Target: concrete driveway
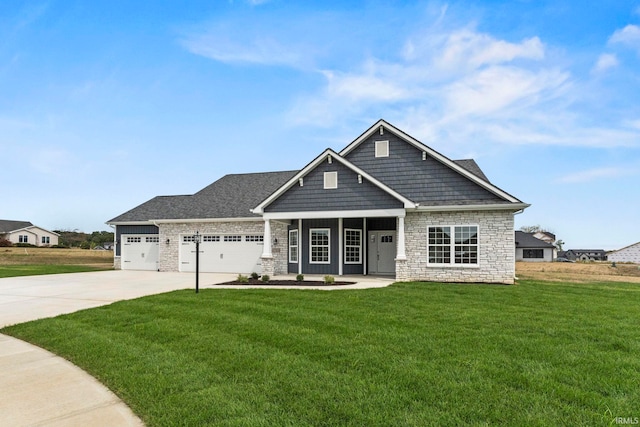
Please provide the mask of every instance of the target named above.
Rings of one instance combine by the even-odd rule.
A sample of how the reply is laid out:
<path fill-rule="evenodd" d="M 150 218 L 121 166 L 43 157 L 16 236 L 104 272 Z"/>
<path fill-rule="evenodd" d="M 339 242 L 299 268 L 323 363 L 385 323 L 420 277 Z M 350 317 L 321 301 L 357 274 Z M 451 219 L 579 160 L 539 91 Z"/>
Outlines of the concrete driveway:
<path fill-rule="evenodd" d="M 0 402 L 0 418 L 2 425 L 21 426 L 142 426 L 142 422 L 118 397 L 88 374 L 64 359 L 42 349 L 11 337 L 0 334 L 0 388 L 2 395 Z M 113 271 L 22 277 L 0 279 L 0 327 L 58 315 L 109 304 L 118 301 L 181 289 L 195 289 L 195 275 L 191 273 L 120 271 Z M 328 290 L 386 287 L 393 281 L 389 279 L 359 276 L 355 285 L 318 288 Z M 235 280 L 236 274 L 224 274 L 202 273 L 199 281 L 201 289 L 210 288 L 215 284 Z"/>
<path fill-rule="evenodd" d="M 2 395 L 0 402 L 0 419 L 3 425 L 24 426 L 139 426 L 144 424 L 117 396 L 88 374 L 64 359 L 40 348 L 0 333 L 0 388 Z M 0 279 L 0 327 L 104 305 L 117 301 L 180 289 L 195 287 L 195 274 L 164 273 L 131 271 L 106 271 L 101 272 L 22 277 Z M 210 275 L 201 274 L 200 283 L 218 283 L 234 279 L 232 275 Z"/>

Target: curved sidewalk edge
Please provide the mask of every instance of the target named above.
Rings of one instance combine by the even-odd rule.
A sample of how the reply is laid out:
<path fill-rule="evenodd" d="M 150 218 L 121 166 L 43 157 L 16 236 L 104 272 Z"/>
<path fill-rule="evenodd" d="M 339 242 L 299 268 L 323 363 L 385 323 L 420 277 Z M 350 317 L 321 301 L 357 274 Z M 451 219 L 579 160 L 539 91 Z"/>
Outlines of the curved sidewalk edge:
<path fill-rule="evenodd" d="M 5 425 L 18 426 L 124 426 L 144 426 L 141 420 L 112 392 L 90 375 L 68 361 L 43 349 L 12 337 L 0 334 L 0 388 L 3 392 L 0 401 L 0 418 Z"/>

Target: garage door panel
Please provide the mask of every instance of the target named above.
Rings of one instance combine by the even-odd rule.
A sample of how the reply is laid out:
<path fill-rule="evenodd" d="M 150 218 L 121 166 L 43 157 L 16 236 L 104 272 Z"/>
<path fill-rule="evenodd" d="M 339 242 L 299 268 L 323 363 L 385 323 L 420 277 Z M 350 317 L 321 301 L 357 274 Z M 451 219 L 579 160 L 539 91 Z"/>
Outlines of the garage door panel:
<path fill-rule="evenodd" d="M 262 273 L 261 258 L 263 250 L 262 236 L 254 235 L 204 235 L 200 244 L 200 272 L 245 273 L 257 272 Z M 195 245 L 190 236 L 182 236 L 180 251 L 180 271 L 191 272 L 195 271 Z"/>
<path fill-rule="evenodd" d="M 121 255 L 122 269 L 127 270 L 144 270 L 153 271 L 158 269 L 159 249 L 159 237 L 156 235 L 121 235 Z"/>

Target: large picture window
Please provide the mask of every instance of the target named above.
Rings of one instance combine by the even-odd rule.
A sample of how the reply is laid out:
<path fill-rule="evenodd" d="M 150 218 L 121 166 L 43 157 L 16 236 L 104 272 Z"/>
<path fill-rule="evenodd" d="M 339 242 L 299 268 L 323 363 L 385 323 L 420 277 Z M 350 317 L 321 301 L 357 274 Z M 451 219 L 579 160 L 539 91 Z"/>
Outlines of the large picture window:
<path fill-rule="evenodd" d="M 298 263 L 298 230 L 289 230 L 289 263 Z"/>
<path fill-rule="evenodd" d="M 462 225 L 458 226 L 437 226 L 428 228 L 428 264 L 451 266 L 461 266 L 465 265 L 474 266 L 478 266 L 478 227 L 474 225 Z"/>
<path fill-rule="evenodd" d="M 344 244 L 345 244 L 344 251 L 344 260 L 345 264 L 362 264 L 362 230 L 356 229 L 345 229 Z"/>
<path fill-rule="evenodd" d="M 544 258 L 544 253 L 543 249 L 524 249 L 523 252 L 523 258 L 528 259 L 540 259 Z"/>
<path fill-rule="evenodd" d="M 310 229 L 310 263 L 315 264 L 330 264 L 330 229 Z"/>

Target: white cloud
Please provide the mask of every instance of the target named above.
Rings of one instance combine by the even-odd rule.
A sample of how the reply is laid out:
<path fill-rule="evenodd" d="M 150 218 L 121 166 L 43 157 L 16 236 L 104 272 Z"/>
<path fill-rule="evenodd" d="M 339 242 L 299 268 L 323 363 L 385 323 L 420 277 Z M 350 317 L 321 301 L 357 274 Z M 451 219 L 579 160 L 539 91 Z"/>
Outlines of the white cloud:
<path fill-rule="evenodd" d="M 636 50 L 640 53 L 640 27 L 635 25 L 630 24 L 620 30 L 616 30 L 613 34 L 609 39 L 609 44 L 622 44 L 630 47 Z"/>
<path fill-rule="evenodd" d="M 518 44 L 496 39 L 488 35 L 465 29 L 452 33 L 448 38 L 435 62 L 439 66 L 449 70 L 461 66 L 465 68 L 471 67 L 476 68 L 486 65 L 507 63 L 519 58 L 526 59 L 539 60 L 544 58 L 544 48 L 539 38 L 535 37 L 524 40 Z"/>
<path fill-rule="evenodd" d="M 332 97 L 341 98 L 354 101 L 362 101 L 366 100 L 379 101 L 392 101 L 407 97 L 407 91 L 403 88 L 391 82 L 375 76 L 365 75 L 351 75 L 337 76 L 332 72 L 325 72 L 328 82 L 328 91 Z"/>
<path fill-rule="evenodd" d="M 445 97 L 447 108 L 447 114 L 455 117 L 471 115 L 481 116 L 498 112 L 513 108 L 519 108 L 537 103 L 546 93 L 550 93 L 561 87 L 568 80 L 568 75 L 559 71 L 545 70 L 534 72 L 524 69 L 515 67 L 495 66 L 483 70 L 455 82 L 445 89 Z"/>
<path fill-rule="evenodd" d="M 637 175 L 639 171 L 631 168 L 607 167 L 596 168 L 569 174 L 559 178 L 557 182 L 564 183 L 585 183 L 592 182 L 597 180 L 618 178 L 619 177 L 633 175 Z"/>
<path fill-rule="evenodd" d="M 609 70 L 618 66 L 619 64 L 618 57 L 614 54 L 610 54 L 606 53 L 600 55 L 596 63 L 592 69 L 592 74 L 601 74 Z"/>
<path fill-rule="evenodd" d="M 284 65 L 296 68 L 304 62 L 304 55 L 297 51 L 291 46 L 284 45 L 276 39 L 265 36 L 255 35 L 247 40 L 237 40 L 218 32 L 211 32 L 203 34 L 193 35 L 182 40 L 183 46 L 192 53 L 227 63 L 249 63 L 265 65 Z"/>

